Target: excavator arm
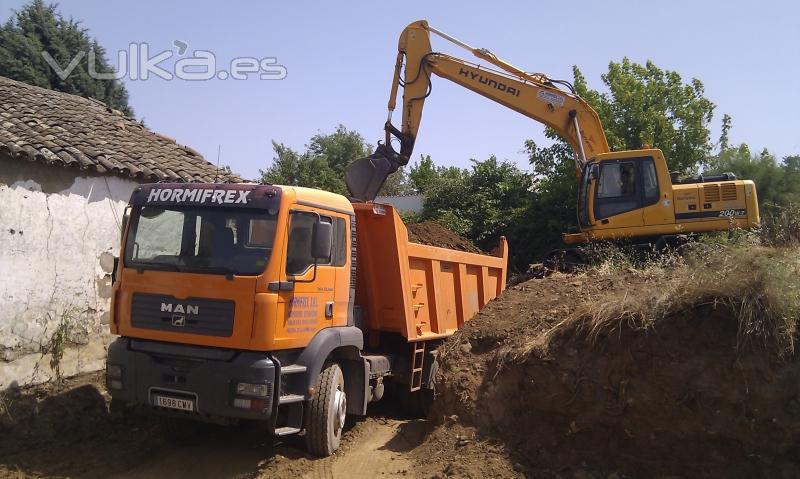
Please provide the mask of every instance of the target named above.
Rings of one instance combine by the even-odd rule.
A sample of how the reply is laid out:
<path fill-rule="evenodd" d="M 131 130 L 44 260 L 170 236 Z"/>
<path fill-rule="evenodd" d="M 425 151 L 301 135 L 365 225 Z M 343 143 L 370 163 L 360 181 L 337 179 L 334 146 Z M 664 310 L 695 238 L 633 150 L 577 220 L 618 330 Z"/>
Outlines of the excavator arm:
<path fill-rule="evenodd" d="M 388 175 L 409 162 L 420 125 L 425 101 L 431 91 L 431 74 L 445 78 L 550 127 L 571 145 L 575 154 L 576 168 L 579 172 L 587 160 L 610 150 L 599 118 L 594 110 L 582 99 L 573 92 L 558 88 L 555 84 L 570 85 L 565 82 L 549 79 L 545 75 L 526 72 L 498 58 L 487 50 L 474 48 L 429 26 L 426 21 L 418 21 L 409 25 L 401 34 L 388 107 L 389 113 L 385 126 L 385 140 L 371 156 L 354 161 L 347 169 L 346 182 L 353 199 L 369 202 L 374 199 Z M 479 65 L 445 54 L 432 51 L 430 40 L 431 32 L 471 52 L 474 56 L 495 66 L 498 70 Z M 391 123 L 400 87 L 403 87 L 402 106 L 402 122 L 399 129 Z M 393 149 L 392 139 L 399 140 L 399 152 Z"/>

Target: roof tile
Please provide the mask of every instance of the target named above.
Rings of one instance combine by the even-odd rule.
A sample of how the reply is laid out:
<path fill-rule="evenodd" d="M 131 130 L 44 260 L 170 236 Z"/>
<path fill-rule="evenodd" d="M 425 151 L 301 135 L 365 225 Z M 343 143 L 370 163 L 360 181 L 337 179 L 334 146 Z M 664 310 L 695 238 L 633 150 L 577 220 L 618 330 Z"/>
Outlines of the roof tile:
<path fill-rule="evenodd" d="M 179 182 L 208 181 L 217 177 L 220 182 L 242 182 L 242 178 L 237 175 L 220 172 L 192 148 L 178 144 L 168 136 L 152 132 L 136 121 L 106 107 L 103 103 L 96 100 L 32 86 L 0 76 L 0 151 L 11 157 L 58 166 L 72 166 L 144 181 L 166 181 Z"/>

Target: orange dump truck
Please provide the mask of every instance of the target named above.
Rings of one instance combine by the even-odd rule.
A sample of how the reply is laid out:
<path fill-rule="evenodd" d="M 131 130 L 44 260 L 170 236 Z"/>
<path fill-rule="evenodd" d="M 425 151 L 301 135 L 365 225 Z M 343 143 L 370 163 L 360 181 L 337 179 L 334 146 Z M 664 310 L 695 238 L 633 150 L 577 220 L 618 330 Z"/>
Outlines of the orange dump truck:
<path fill-rule="evenodd" d="M 148 405 L 173 426 L 185 419 L 229 423 L 260 419 L 276 436 L 303 432 L 311 452 L 325 456 L 337 449 L 346 415 L 365 415 L 368 403 L 382 398 L 385 389 L 414 398 L 432 390 L 438 345 L 505 288 L 508 248 L 502 237 L 495 257 L 411 243 L 397 213 L 388 204 L 352 203 L 340 195 L 307 188 L 245 184 L 151 184 L 138 187 L 133 193 L 123 226 L 121 256 L 115 265 L 111 330 L 119 336 L 108 348 L 106 383 L 115 403 Z"/>

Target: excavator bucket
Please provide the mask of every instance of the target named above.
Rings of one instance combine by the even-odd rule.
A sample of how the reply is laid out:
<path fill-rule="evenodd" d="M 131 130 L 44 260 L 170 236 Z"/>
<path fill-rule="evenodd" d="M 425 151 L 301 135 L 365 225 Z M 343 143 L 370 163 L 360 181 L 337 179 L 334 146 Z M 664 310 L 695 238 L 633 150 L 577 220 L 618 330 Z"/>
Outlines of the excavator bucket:
<path fill-rule="evenodd" d="M 353 200 L 365 202 L 374 200 L 389 175 L 397 170 L 399 166 L 395 161 L 390 160 L 391 154 L 383 144 L 379 144 L 375 151 L 372 155 L 353 161 L 347 168 L 345 175 L 345 181 L 348 189 Z"/>

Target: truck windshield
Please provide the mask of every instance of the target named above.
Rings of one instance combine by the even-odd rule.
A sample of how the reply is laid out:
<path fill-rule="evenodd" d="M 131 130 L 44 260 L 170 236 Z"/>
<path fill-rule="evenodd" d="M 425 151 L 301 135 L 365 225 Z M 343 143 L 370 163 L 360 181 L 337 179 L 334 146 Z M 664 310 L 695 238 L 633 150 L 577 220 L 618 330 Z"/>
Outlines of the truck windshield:
<path fill-rule="evenodd" d="M 217 274 L 258 275 L 263 272 L 271 254 L 276 226 L 276 215 L 263 210 L 232 208 L 143 206 L 134 208 L 131 224 L 125 248 L 125 266 L 143 269 L 155 269 Z"/>

